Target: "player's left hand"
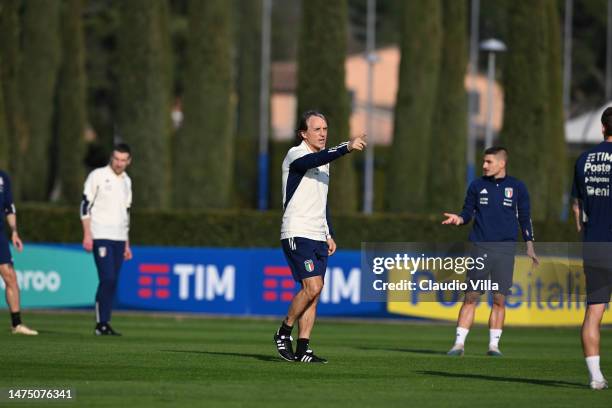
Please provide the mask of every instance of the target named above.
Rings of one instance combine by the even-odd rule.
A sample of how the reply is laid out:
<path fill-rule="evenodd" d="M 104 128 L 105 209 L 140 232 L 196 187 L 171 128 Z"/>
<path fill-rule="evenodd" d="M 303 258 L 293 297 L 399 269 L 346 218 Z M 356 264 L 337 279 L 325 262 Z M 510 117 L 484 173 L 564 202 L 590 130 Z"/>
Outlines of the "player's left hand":
<path fill-rule="evenodd" d="M 534 267 L 539 265 L 539 260 L 535 252 L 533 241 L 528 241 L 527 244 L 527 256 L 532 259 Z"/>
<path fill-rule="evenodd" d="M 13 231 L 12 236 L 12 240 L 13 246 L 19 251 L 17 252 L 22 252 L 23 248 L 23 244 L 19 236 L 17 231 Z"/>
<path fill-rule="evenodd" d="M 333 255 L 336 251 L 337 247 L 337 245 L 334 240 L 334 239 L 330 237 L 330 238 L 327 239 L 328 249 L 328 254 L 329 256 Z"/>
<path fill-rule="evenodd" d="M 130 248 L 129 244 L 126 243 L 125 249 L 124 252 L 124 260 L 128 260 L 132 259 L 133 255 L 132 254 L 131 248 Z"/>
<path fill-rule="evenodd" d="M 572 206 L 572 210 L 573 210 L 576 227 L 577 232 L 581 232 L 582 228 L 581 215 L 580 207 L 577 201 Z"/>

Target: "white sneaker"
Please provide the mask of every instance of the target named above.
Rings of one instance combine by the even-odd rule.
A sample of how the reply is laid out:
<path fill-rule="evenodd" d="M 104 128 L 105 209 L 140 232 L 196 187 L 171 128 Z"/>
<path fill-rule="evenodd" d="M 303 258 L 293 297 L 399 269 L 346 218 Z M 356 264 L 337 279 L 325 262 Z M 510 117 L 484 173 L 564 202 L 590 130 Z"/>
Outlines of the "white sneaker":
<path fill-rule="evenodd" d="M 601 381 L 597 381 L 593 380 L 590 382 L 590 388 L 594 390 L 600 390 L 607 389 L 608 387 L 608 383 L 605 379 Z"/>
<path fill-rule="evenodd" d="M 12 334 L 18 334 L 27 335 L 31 336 L 38 335 L 38 331 L 31 329 L 25 325 L 24 324 L 20 324 L 17 326 L 12 328 Z"/>

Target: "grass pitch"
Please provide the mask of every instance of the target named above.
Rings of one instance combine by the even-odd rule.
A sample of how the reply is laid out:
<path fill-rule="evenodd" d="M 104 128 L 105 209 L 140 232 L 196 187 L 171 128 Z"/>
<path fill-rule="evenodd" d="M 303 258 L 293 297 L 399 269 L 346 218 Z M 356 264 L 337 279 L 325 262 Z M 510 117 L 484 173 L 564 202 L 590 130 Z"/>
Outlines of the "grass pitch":
<path fill-rule="evenodd" d="M 587 388 L 587 372 L 581 353 L 578 329 L 507 328 L 501 340 L 502 358 L 487 357 L 488 330 L 482 326 L 473 328 L 468 338 L 465 358 L 454 358 L 445 356 L 454 336 L 454 328 L 450 325 L 318 321 L 310 347 L 330 362 L 326 365 L 287 363 L 277 357 L 272 337 L 278 323 L 274 320 L 209 319 L 123 315 L 115 314 L 113 325 L 124 337 L 94 337 L 92 313 L 56 314 L 25 312 L 25 322 L 41 332 L 37 337 L 14 336 L 7 330 L 0 333 L 0 388 L 51 388 L 68 387 L 76 390 L 76 399 L 65 406 L 150 408 L 159 406 L 230 407 L 322 407 L 509 407 L 612 407 L 612 390 L 592 391 Z M 612 329 L 602 331 L 602 371 L 612 377 Z M 9 402 L 5 399 L 0 405 L 34 406 L 42 403 Z"/>

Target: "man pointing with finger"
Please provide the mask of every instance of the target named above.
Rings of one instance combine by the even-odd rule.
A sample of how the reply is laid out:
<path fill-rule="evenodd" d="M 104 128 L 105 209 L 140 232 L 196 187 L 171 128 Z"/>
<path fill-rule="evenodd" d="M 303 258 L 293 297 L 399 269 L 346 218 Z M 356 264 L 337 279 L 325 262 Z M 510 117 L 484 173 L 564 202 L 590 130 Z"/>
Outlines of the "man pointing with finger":
<path fill-rule="evenodd" d="M 366 145 L 365 136 L 357 137 L 334 147 L 326 149 L 328 125 L 327 120 L 321 112 L 307 111 L 301 117 L 296 135 L 299 145 L 290 149 L 282 163 L 283 215 L 281 233 L 282 248 L 295 280 L 301 284 L 301 290 L 294 296 L 286 317 L 273 337 L 279 354 L 284 360 L 308 363 L 327 363 L 327 360 L 315 355 L 309 346 L 310 335 L 315 322 L 318 300 L 323 287 L 328 257 L 336 251 L 336 245 L 330 220 L 327 199 L 329 180 L 329 163 L 354 150 L 363 150 Z M 299 335 L 295 354 L 293 350 L 291 332 L 296 321 L 299 327 Z"/>

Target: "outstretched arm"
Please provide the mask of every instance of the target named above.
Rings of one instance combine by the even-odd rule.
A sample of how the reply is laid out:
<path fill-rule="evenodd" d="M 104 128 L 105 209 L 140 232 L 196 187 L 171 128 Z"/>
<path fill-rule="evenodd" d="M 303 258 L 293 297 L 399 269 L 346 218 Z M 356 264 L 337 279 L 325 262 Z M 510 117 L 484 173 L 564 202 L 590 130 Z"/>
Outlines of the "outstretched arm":
<path fill-rule="evenodd" d="M 365 135 L 351 139 L 347 142 L 344 142 L 337 146 L 333 147 L 314 153 L 307 154 L 291 162 L 290 169 L 302 172 L 305 172 L 309 169 L 318 167 L 324 165 L 333 161 L 354 150 L 362 151 L 367 145 L 365 139 Z"/>

